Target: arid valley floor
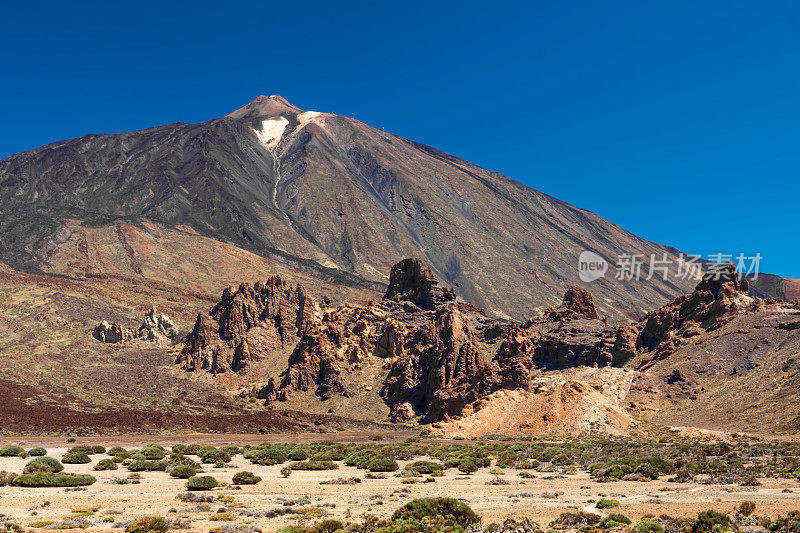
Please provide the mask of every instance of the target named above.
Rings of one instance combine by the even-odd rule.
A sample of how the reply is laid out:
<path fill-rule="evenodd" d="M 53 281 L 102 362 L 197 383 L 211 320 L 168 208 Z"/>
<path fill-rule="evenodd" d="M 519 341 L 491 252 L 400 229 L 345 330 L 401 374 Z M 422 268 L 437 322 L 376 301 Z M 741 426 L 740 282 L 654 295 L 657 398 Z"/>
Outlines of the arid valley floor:
<path fill-rule="evenodd" d="M 466 476 L 456 468 L 446 468 L 441 476 L 410 475 L 405 467 L 418 460 L 439 461 L 435 458 L 417 456 L 398 461 L 400 470 L 371 476 L 368 471 L 336 461 L 336 470 L 294 471 L 286 478 L 280 472 L 288 463 L 267 466 L 252 463 L 239 452 L 225 465 L 204 464 L 202 475 L 212 475 L 221 485 L 209 491 L 186 491 L 186 479 L 177 479 L 162 471 L 131 472 L 121 463 L 116 470 L 93 470 L 99 461 L 111 457 L 106 453 L 90 454 L 91 463 L 65 465 L 65 472 L 93 475 L 97 482 L 78 491 L 72 488 L 0 486 L 0 517 L 26 528 L 113 530 L 129 524 L 133 519 L 156 515 L 175 520 L 174 524 L 196 531 L 245 531 L 254 528 L 270 532 L 286 526 L 309 526 L 323 519 L 360 522 L 366 513 L 388 519 L 396 509 L 416 498 L 446 496 L 461 499 L 481 517 L 483 526 L 509 519 L 534 521 L 546 528 L 563 513 L 584 511 L 606 517 L 610 512 L 623 514 L 635 522 L 645 515 L 684 517 L 709 509 L 731 514 L 744 501 L 754 501 L 758 516 L 779 516 L 800 507 L 800 483 L 794 475 L 773 475 L 757 479 L 755 486 L 731 478 L 730 482 L 701 475 L 678 483 L 666 474 L 653 481 L 600 481 L 571 460 L 555 460 L 565 465 L 543 461 L 535 468 L 498 468 L 496 455 L 490 452 L 491 464 Z M 45 447 L 48 456 L 59 459 L 73 446 L 120 446 L 128 450 L 154 443 L 164 446 L 167 458 L 174 444 L 256 446 L 260 443 L 296 442 L 301 447 L 335 447 L 356 441 L 375 450 L 427 445 L 443 449 L 449 446 L 491 448 L 496 445 L 520 449 L 561 446 L 558 441 L 461 441 L 409 438 L 410 432 L 387 435 L 379 441 L 374 434 L 343 432 L 338 434 L 210 435 L 90 437 L 67 443 L 66 437 L 4 438 L 3 445 L 19 445 L 23 448 Z M 0 471 L 21 472 L 31 458 L 1 457 Z M 234 485 L 233 475 L 246 470 L 263 479 L 255 485 Z M 609 509 L 597 509 L 601 497 L 617 501 L 620 505 Z M 707 440 L 698 446 L 717 446 L 719 441 Z M 190 494 L 198 501 L 183 501 L 178 497 Z M 350 480 L 349 484 L 330 483 L 334 479 Z M 767 456 L 750 462 L 775 460 Z M 591 447 L 591 440 L 578 446 Z"/>

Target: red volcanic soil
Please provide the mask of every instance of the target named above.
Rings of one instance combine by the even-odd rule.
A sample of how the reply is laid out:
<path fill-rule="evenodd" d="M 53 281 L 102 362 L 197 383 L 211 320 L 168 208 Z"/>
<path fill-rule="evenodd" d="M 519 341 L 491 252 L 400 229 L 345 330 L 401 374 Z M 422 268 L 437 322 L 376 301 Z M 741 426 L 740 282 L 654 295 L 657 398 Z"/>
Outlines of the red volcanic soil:
<path fill-rule="evenodd" d="M 333 416 L 313 415 L 291 411 L 270 411 L 244 412 L 236 414 L 200 415 L 140 410 L 119 410 L 99 412 L 83 412 L 47 402 L 27 401 L 40 395 L 34 387 L 15 384 L 0 378 L 0 396 L 3 400 L 3 407 L 0 411 L 0 432 L 34 434 L 71 432 L 80 435 L 157 432 L 167 430 L 193 430 L 212 433 L 266 433 L 366 428 L 378 426 Z"/>

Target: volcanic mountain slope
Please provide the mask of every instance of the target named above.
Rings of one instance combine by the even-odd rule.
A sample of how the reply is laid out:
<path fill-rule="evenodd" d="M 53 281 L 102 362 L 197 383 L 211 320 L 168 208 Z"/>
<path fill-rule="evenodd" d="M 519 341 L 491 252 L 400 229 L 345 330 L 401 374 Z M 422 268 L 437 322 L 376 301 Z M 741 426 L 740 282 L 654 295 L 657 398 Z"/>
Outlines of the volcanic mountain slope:
<path fill-rule="evenodd" d="M 592 249 L 611 263 L 612 272 L 592 285 L 601 314 L 624 319 L 640 315 L 691 288 L 689 281 L 663 281 L 660 276 L 636 283 L 616 280 L 612 274 L 619 253 L 675 257 L 675 251 L 643 240 L 592 214 L 426 146 L 382 132 L 349 118 L 328 113 L 304 112 L 278 96 L 261 97 L 226 117 L 201 124 L 174 124 L 131 133 L 96 135 L 60 142 L 0 160 L 0 258 L 16 268 L 75 276 L 113 273 L 163 281 L 171 276 L 192 283 L 197 275 L 208 276 L 202 259 L 182 244 L 189 233 L 215 240 L 221 262 L 238 260 L 243 249 L 336 285 L 383 292 L 390 266 L 403 257 L 419 256 L 462 298 L 484 308 L 492 315 L 522 320 L 558 302 L 557 296 L 578 280 L 576 268 L 580 251 Z M 180 273 L 150 266 L 171 255 Z"/>

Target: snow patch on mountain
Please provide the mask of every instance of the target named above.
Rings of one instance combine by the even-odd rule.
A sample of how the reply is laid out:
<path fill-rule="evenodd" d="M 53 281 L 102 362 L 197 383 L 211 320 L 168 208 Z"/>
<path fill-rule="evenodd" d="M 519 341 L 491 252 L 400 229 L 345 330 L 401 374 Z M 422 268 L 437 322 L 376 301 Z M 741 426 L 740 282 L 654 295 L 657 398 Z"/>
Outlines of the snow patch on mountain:
<path fill-rule="evenodd" d="M 261 130 L 253 130 L 261 143 L 267 148 L 271 150 L 277 145 L 281 138 L 285 129 L 289 122 L 285 117 L 278 117 L 263 120 Z"/>

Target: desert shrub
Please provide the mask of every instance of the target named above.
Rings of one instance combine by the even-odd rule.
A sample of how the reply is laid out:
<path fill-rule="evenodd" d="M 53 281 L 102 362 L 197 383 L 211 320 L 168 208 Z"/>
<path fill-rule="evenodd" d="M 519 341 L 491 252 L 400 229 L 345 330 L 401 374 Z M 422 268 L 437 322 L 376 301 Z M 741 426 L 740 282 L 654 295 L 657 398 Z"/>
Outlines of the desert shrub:
<path fill-rule="evenodd" d="M 756 505 L 753 501 L 742 501 L 739 506 L 737 506 L 736 510 L 737 514 L 744 516 L 749 516 L 755 511 Z"/>
<path fill-rule="evenodd" d="M 710 532 L 714 530 L 714 526 L 719 525 L 724 529 L 730 528 L 731 524 L 731 521 L 729 517 L 723 513 L 712 510 L 702 511 L 698 516 L 697 519 L 692 528 L 693 533 Z"/>
<path fill-rule="evenodd" d="M 665 528 L 654 519 L 650 517 L 644 517 L 639 520 L 635 526 L 631 529 L 631 533 L 665 533 Z"/>
<path fill-rule="evenodd" d="M 183 479 L 187 479 L 197 474 L 196 469 L 191 466 L 185 465 L 177 465 L 169 471 L 170 476 Z"/>
<path fill-rule="evenodd" d="M 105 453 L 106 449 L 102 446 L 82 445 L 78 445 L 80 446 L 75 446 L 69 449 L 67 453 L 80 452 L 84 453 L 88 455 Z"/>
<path fill-rule="evenodd" d="M 67 464 L 86 464 L 92 462 L 88 455 L 85 452 L 78 450 L 75 451 L 69 451 L 62 457 L 61 462 Z"/>
<path fill-rule="evenodd" d="M 221 448 L 222 451 L 228 454 L 232 457 L 242 452 L 242 449 L 236 446 L 232 445 L 228 445 Z"/>
<path fill-rule="evenodd" d="M 366 467 L 368 471 L 375 472 L 393 472 L 399 470 L 399 465 L 395 460 L 387 458 L 381 457 L 376 457 L 367 463 Z"/>
<path fill-rule="evenodd" d="M 435 472 L 441 471 L 443 467 L 441 464 L 429 461 L 416 461 L 404 467 L 408 470 L 422 474 L 432 474 Z"/>
<path fill-rule="evenodd" d="M 616 500 L 605 498 L 601 498 L 595 503 L 595 508 L 602 509 L 620 506 L 620 502 Z"/>
<path fill-rule="evenodd" d="M 326 519 L 314 525 L 311 529 L 311 533 L 332 533 L 336 531 L 344 529 L 344 525 L 341 521 L 333 519 Z"/>
<path fill-rule="evenodd" d="M 24 474 L 43 472 L 46 473 L 57 473 L 63 471 L 64 467 L 56 458 L 46 457 L 38 457 L 28 462 L 23 469 Z"/>
<path fill-rule="evenodd" d="M 240 471 L 235 474 L 232 479 L 233 483 L 237 485 L 251 485 L 256 484 L 261 481 L 261 477 L 255 475 L 251 472 L 247 471 Z"/>
<path fill-rule="evenodd" d="M 308 458 L 309 456 L 308 452 L 303 448 L 294 448 L 288 452 L 287 456 L 288 460 L 295 461 L 302 461 Z"/>
<path fill-rule="evenodd" d="M 182 454 L 186 454 L 187 452 L 187 446 L 184 444 L 177 444 L 172 447 L 171 451 L 174 453 Z"/>
<path fill-rule="evenodd" d="M 590 526 L 600 522 L 601 518 L 598 514 L 581 512 L 567 512 L 563 513 L 557 518 L 550 523 L 550 527 L 557 527 L 560 529 L 580 529 L 586 526 Z"/>
<path fill-rule="evenodd" d="M 0 456 L 9 457 L 19 456 L 20 452 L 21 453 L 25 451 L 20 447 L 12 445 L 8 445 L 0 448 Z"/>
<path fill-rule="evenodd" d="M 148 445 L 140 450 L 140 452 L 146 460 L 155 461 L 163 460 L 166 454 L 163 448 L 157 445 Z"/>
<path fill-rule="evenodd" d="M 207 464 L 228 463 L 232 460 L 229 454 L 221 450 L 212 447 L 208 447 L 201 450 L 199 454 L 202 463 Z"/>
<path fill-rule="evenodd" d="M 200 445 L 196 444 L 191 444 L 186 446 L 185 450 L 183 453 L 187 455 L 198 455 L 200 451 L 202 448 Z"/>
<path fill-rule="evenodd" d="M 790 512 L 785 516 L 779 516 L 773 520 L 764 519 L 762 522 L 762 526 L 772 532 L 791 533 L 796 533 L 800 532 L 800 511 L 795 510 Z"/>
<path fill-rule="evenodd" d="M 270 446 L 272 447 L 261 448 L 257 448 L 244 453 L 244 457 L 249 460 L 254 464 L 265 465 L 267 466 L 284 463 L 288 460 L 288 456 L 283 447 L 281 446 Z"/>
<path fill-rule="evenodd" d="M 75 474 L 63 473 L 36 472 L 38 473 L 23 474 L 15 477 L 12 482 L 13 485 L 28 487 L 69 487 L 91 485 L 97 481 L 93 476 L 86 474 L 81 475 Z"/>
<path fill-rule="evenodd" d="M 15 474 L 7 472 L 8 471 L 0 471 L 0 487 L 4 487 L 11 484 L 15 476 Z"/>
<path fill-rule="evenodd" d="M 334 470 L 339 468 L 338 464 L 331 461 L 321 462 L 304 461 L 302 462 L 293 462 L 288 465 L 291 470 Z"/>
<path fill-rule="evenodd" d="M 470 460 L 464 460 L 459 463 L 458 468 L 462 473 L 466 474 L 470 474 L 478 470 L 478 466 L 474 462 Z"/>
<path fill-rule="evenodd" d="M 198 471 L 201 468 L 199 463 L 198 463 L 185 455 L 177 453 L 173 453 L 169 455 L 168 461 L 171 465 L 176 466 L 181 465 L 186 466 L 190 466 Z"/>
<path fill-rule="evenodd" d="M 218 482 L 214 477 L 210 476 L 196 476 L 189 478 L 186 484 L 188 490 L 194 490 L 192 491 L 203 490 L 210 490 L 218 486 Z"/>
<path fill-rule="evenodd" d="M 465 528 L 480 521 L 478 517 L 468 505 L 451 498 L 436 498 L 415 499 L 396 510 L 392 517 L 393 520 L 407 520 L 411 519 L 420 521 L 426 518 L 441 518 L 447 525 L 457 525 Z"/>
<path fill-rule="evenodd" d="M 601 519 L 598 523 L 594 524 L 594 527 L 603 528 L 615 528 L 623 525 L 627 525 L 631 524 L 631 520 L 627 517 L 623 515 L 619 514 L 611 514 Z"/>
<path fill-rule="evenodd" d="M 125 454 L 127 453 L 125 449 L 119 446 L 115 446 L 109 449 L 108 449 L 106 453 L 111 456 L 114 456 L 120 454 Z"/>
<path fill-rule="evenodd" d="M 128 469 L 133 472 L 150 471 L 166 471 L 167 467 L 169 466 L 167 462 L 163 461 L 159 461 L 137 460 L 128 465 Z"/>
<path fill-rule="evenodd" d="M 128 524 L 125 528 L 125 533 L 165 533 L 168 531 L 169 527 L 168 523 L 161 517 L 145 517 L 147 518 L 142 518 Z"/>
<path fill-rule="evenodd" d="M 117 470 L 118 468 L 116 463 L 110 458 L 106 458 L 101 460 L 94 466 L 94 470 L 100 471 L 109 470 Z"/>
<path fill-rule="evenodd" d="M 288 478 L 291 474 L 292 470 L 289 466 L 285 466 L 281 468 L 280 473 L 284 478 Z"/>
<path fill-rule="evenodd" d="M 25 532 L 24 528 L 13 522 L 9 521 L 0 521 L 0 533 L 23 533 Z M 1 515 L 4 517 L 6 515 Z"/>
<path fill-rule="evenodd" d="M 29 450 L 28 453 L 29 456 L 36 457 L 44 456 L 46 455 L 46 451 L 45 449 L 40 447 L 36 447 Z"/>

